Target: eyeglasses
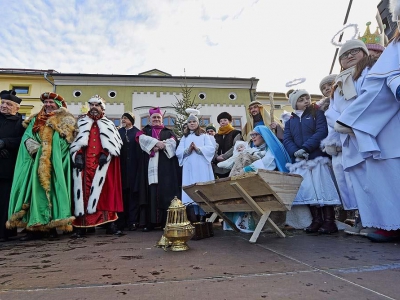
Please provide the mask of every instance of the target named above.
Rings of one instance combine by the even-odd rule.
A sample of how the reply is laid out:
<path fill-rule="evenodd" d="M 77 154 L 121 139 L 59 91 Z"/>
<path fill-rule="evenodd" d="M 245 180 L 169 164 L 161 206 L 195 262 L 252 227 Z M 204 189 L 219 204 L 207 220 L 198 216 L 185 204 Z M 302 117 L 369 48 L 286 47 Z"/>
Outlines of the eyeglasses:
<path fill-rule="evenodd" d="M 353 56 L 354 56 L 360 52 L 361 50 L 361 48 L 355 48 L 357 49 L 352 49 L 348 51 L 347 51 L 339 57 L 340 60 L 347 59 L 350 54 Z"/>
<path fill-rule="evenodd" d="M 251 133 L 250 136 L 251 138 L 255 138 L 256 137 L 260 135 L 257 133 Z"/>

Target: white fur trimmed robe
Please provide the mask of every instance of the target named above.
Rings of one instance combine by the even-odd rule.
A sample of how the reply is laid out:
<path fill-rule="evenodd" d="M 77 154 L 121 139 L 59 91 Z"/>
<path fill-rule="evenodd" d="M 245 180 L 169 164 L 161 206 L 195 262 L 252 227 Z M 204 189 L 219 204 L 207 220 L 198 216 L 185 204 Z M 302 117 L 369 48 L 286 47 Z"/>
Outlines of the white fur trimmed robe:
<path fill-rule="evenodd" d="M 83 171 L 78 171 L 74 166 L 73 170 L 74 190 L 74 199 L 75 209 L 74 213 L 76 217 L 83 216 L 87 214 L 93 214 L 97 211 L 98 205 L 102 206 L 102 210 L 118 211 L 121 205 L 113 202 L 122 199 L 121 184 L 119 168 L 119 161 L 118 157 L 122 146 L 122 141 L 118 131 L 112 121 L 104 117 L 96 121 L 88 116 L 86 116 L 78 120 L 79 133 L 70 147 L 70 151 L 74 164 L 77 153 L 83 154 L 85 165 Z M 107 192 L 118 193 L 111 198 L 104 202 L 112 202 L 99 204 L 103 196 L 102 192 L 105 185 L 107 185 Z M 106 165 L 100 167 L 98 161 L 101 153 L 108 153 Z M 91 181 L 90 193 L 87 187 L 87 181 Z M 116 189 L 116 191 L 111 191 L 111 189 Z M 107 178 L 110 176 L 114 178 Z M 110 183 L 112 187 L 109 187 Z M 85 205 L 87 199 L 86 208 Z"/>

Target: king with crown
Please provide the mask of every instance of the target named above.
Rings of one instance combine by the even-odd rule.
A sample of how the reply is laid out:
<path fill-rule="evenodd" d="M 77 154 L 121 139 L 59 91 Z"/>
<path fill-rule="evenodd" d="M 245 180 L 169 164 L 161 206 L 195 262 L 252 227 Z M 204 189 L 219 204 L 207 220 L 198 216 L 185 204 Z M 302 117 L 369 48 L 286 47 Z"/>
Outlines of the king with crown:
<path fill-rule="evenodd" d="M 143 158 L 140 164 L 139 171 L 139 175 L 140 188 L 139 186 L 140 225 L 144 232 L 150 231 L 155 227 L 164 227 L 167 215 L 167 211 L 172 199 L 176 196 L 181 199 L 181 172 L 175 152 L 177 145 L 177 139 L 172 130 L 163 125 L 163 116 L 159 107 L 149 109 L 150 120 L 150 124 L 145 126 L 142 130 L 137 133 L 136 138 L 143 152 Z"/>
<path fill-rule="evenodd" d="M 105 117 L 105 100 L 96 94 L 88 100 L 89 110 L 86 115 L 78 120 L 79 133 L 71 145 L 70 151 L 74 165 L 73 171 L 74 191 L 74 214 L 76 218 L 73 223 L 75 233 L 73 237 L 78 238 L 86 234 L 86 229 L 108 223 L 107 234 L 121 234 L 114 223 L 118 218 L 117 213 L 123 211 L 122 189 L 121 180 L 120 163 L 119 158 L 122 145 L 122 141 L 118 131 L 112 121 Z"/>

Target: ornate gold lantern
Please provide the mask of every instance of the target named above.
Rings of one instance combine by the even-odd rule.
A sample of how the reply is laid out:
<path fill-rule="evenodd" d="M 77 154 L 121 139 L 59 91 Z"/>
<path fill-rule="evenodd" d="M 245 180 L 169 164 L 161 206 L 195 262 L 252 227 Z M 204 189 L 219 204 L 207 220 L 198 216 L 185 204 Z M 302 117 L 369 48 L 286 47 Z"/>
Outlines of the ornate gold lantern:
<path fill-rule="evenodd" d="M 159 246 L 163 246 L 165 250 L 170 245 L 172 251 L 184 251 L 189 249 L 186 242 L 192 238 L 194 234 L 194 228 L 188 220 L 186 212 L 186 208 L 176 196 L 172 201 L 167 211 L 167 218 L 166 225 L 164 229 L 164 235 L 158 243 Z"/>
<path fill-rule="evenodd" d="M 169 246 L 173 243 L 171 242 L 166 238 L 164 234 L 163 234 L 159 241 L 156 243 L 155 247 L 162 248 L 163 248 L 165 251 L 167 247 L 171 247 Z"/>

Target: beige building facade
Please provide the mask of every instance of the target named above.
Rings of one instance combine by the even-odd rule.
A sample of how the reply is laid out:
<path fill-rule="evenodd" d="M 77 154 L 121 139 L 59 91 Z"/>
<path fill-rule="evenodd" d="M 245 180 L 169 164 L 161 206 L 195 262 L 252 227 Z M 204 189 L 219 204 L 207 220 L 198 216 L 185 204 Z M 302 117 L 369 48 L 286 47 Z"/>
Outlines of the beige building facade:
<path fill-rule="evenodd" d="M 22 99 L 22 100 L 19 112 L 26 116 L 40 111 L 42 104 L 39 97 L 44 92 L 49 92 L 53 91 L 53 85 L 48 77 L 57 71 L 51 70 L 23 69 L 0 69 L 0 90 L 15 90 L 18 97 Z"/>
<path fill-rule="evenodd" d="M 62 73 L 52 70 L 8 69 L 0 69 L 0 90 L 8 90 L 13 89 L 17 91 L 17 96 L 23 100 L 20 110 L 21 113 L 28 116 L 39 111 L 43 105 L 39 98 L 43 92 L 54 91 L 64 97 L 72 114 L 77 116 L 87 111 L 87 101 L 92 96 L 97 94 L 104 98 L 107 104 L 106 111 L 108 117 L 119 125 L 121 115 L 127 111 L 132 111 L 136 117 L 136 126 L 140 128 L 148 124 L 148 109 L 158 105 L 164 113 L 164 125 L 172 127 L 176 113 L 173 107 L 177 100 L 182 98 L 182 88 L 185 83 L 191 89 L 191 96 L 200 107 L 200 114 L 205 125 L 212 123 L 218 128 L 217 118 L 218 114 L 224 111 L 228 112 L 232 115 L 234 128 L 241 129 L 246 123 L 246 116 L 247 108 L 251 100 L 259 100 L 267 110 L 271 112 L 271 96 L 273 101 L 275 120 L 280 120 L 281 114 L 285 111 L 289 112 L 293 111 L 285 93 L 257 91 L 258 78 L 213 77 L 173 76 L 157 69 L 150 70 L 136 75 Z M 322 95 L 311 95 L 313 102 L 320 100 Z"/>
<path fill-rule="evenodd" d="M 58 73 L 51 75 L 55 85 L 56 92 L 64 96 L 68 104 L 69 110 L 75 115 L 79 115 L 87 109 L 87 101 L 91 96 L 98 94 L 106 100 L 106 111 L 107 117 L 114 120 L 118 126 L 121 115 L 127 111 L 132 111 L 136 117 L 136 126 L 143 127 L 148 123 L 148 109 L 157 105 L 165 112 L 164 124 L 172 127 L 176 112 L 172 105 L 176 103 L 178 99 L 182 99 L 182 87 L 185 83 L 191 90 L 191 96 L 200 106 L 200 113 L 205 125 L 209 123 L 217 124 L 217 115 L 224 111 L 229 112 L 233 117 L 233 126 L 240 130 L 246 122 L 246 109 L 256 91 L 258 79 L 254 78 L 193 77 L 172 76 L 167 73 L 155 69 L 136 75 L 79 74 Z"/>

